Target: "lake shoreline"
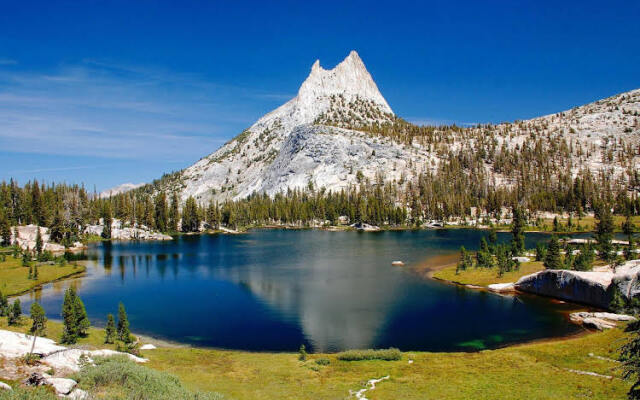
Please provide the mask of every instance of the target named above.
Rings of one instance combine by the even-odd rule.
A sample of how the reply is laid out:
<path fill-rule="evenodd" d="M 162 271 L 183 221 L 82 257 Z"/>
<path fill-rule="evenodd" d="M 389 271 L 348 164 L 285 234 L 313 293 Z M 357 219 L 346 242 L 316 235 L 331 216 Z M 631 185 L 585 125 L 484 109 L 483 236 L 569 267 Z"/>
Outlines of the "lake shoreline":
<path fill-rule="evenodd" d="M 406 268 L 406 272 L 412 272 L 424 278 L 432 279 L 446 284 L 450 284 L 470 289 L 488 291 L 487 287 L 476 287 L 453 281 L 444 280 L 433 276 L 437 271 L 453 266 L 457 263 L 459 255 L 457 251 L 451 251 L 444 254 L 428 257 L 416 266 Z M 196 349 L 205 349 L 224 350 L 235 351 L 230 347 L 219 347 L 194 344 L 180 341 L 163 339 L 162 336 L 156 337 L 152 334 L 140 334 L 141 340 L 147 340 L 153 344 L 158 343 L 164 347 L 184 346 Z M 490 348 L 495 349 L 539 341 L 552 340 L 559 340 L 576 336 L 575 331 L 568 334 L 546 338 L 518 341 Z M 481 349 L 473 349 L 471 350 L 461 350 L 443 351 L 448 353 L 469 352 L 481 351 Z M 79 272 L 58 280 L 72 279 L 76 278 L 83 279 Z M 278 350 L 272 351 L 257 350 L 251 352 L 260 353 L 274 353 L 283 352 Z M 37 287 L 22 294 L 38 290 Z M 273 227 L 269 229 L 282 229 L 278 227 Z M 168 345 L 170 346 L 163 346 L 163 343 Z"/>

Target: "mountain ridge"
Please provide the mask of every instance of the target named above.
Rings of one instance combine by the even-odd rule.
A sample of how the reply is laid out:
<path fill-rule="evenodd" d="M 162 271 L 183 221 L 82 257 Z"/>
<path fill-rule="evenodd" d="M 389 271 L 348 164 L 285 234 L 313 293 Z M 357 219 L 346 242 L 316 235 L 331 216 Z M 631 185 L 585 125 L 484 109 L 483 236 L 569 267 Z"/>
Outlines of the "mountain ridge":
<path fill-rule="evenodd" d="M 390 183 L 401 188 L 427 174 L 434 174 L 454 157 L 463 158 L 470 154 L 475 165 L 469 167 L 481 182 L 490 182 L 495 186 L 512 186 L 522 179 L 522 171 L 530 168 L 529 163 L 537 168 L 559 170 L 547 172 L 558 180 L 564 171 L 575 177 L 585 168 L 593 173 L 610 168 L 615 179 L 634 169 L 640 159 L 640 88 L 562 112 L 511 123 L 481 124 L 465 128 L 453 126 L 419 127 L 408 123 L 395 115 L 383 96 L 357 53 L 353 51 L 333 69 L 323 69 L 317 59 L 294 98 L 260 118 L 255 123 L 217 150 L 174 176 L 159 190 L 178 191 L 183 201 L 192 195 L 200 202 L 244 199 L 254 193 L 265 193 L 271 196 L 292 189 L 314 188 L 335 192 L 357 186 L 364 182 Z M 527 161 L 541 152 L 547 152 L 547 160 Z"/>

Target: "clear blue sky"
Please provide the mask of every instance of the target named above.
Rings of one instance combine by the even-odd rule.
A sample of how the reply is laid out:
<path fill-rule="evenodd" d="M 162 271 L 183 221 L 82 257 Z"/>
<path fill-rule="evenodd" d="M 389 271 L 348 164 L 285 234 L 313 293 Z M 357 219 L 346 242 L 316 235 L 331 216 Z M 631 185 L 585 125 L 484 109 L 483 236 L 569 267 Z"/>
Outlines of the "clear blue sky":
<path fill-rule="evenodd" d="M 0 16 L 0 179 L 17 178 L 21 183 L 31 178 L 81 183 L 100 190 L 122 183 L 148 181 L 166 172 L 183 168 L 209 153 L 264 114 L 294 96 L 316 58 L 325 67 L 332 67 L 354 49 L 358 51 L 391 106 L 398 115 L 417 122 L 496 122 L 533 117 L 566 109 L 640 86 L 640 1 L 497 1 L 377 2 L 365 1 L 281 2 L 99 1 L 3 1 Z"/>

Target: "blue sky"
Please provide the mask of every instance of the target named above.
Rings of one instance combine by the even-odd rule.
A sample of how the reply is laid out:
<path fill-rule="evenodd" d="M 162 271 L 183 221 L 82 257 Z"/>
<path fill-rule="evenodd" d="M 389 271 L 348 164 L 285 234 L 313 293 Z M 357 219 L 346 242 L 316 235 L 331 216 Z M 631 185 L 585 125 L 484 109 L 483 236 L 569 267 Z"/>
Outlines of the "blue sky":
<path fill-rule="evenodd" d="M 0 179 L 17 178 L 21 183 L 31 178 L 82 183 L 100 190 L 125 182 L 144 182 L 187 166 L 211 152 L 267 112 L 294 96 L 316 58 L 326 68 L 335 66 L 352 49 L 357 50 L 395 113 L 415 122 L 494 122 L 529 118 L 558 111 L 640 87 L 640 1 L 495 1 L 377 2 L 365 1 L 283 2 L 45 1 L 0 2 Z"/>

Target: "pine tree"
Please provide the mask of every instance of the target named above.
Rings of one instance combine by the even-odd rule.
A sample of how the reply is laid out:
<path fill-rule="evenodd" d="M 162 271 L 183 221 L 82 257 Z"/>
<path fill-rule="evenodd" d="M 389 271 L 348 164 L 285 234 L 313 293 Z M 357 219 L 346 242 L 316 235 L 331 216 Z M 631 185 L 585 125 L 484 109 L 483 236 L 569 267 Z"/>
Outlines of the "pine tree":
<path fill-rule="evenodd" d="M 542 242 L 538 242 L 536 245 L 535 260 L 538 261 L 544 261 L 546 254 L 547 250 L 545 246 Z"/>
<path fill-rule="evenodd" d="M 0 291 L 0 317 L 8 315 L 9 310 L 9 306 L 8 299 L 6 295 Z"/>
<path fill-rule="evenodd" d="M 634 249 L 634 239 L 633 235 L 635 231 L 635 226 L 632 221 L 631 216 L 631 211 L 628 205 L 625 211 L 625 220 L 622 226 L 623 233 L 627 236 L 628 244 L 625 249 L 624 253 L 626 260 L 631 260 L 635 258 Z"/>
<path fill-rule="evenodd" d="M 38 280 L 39 277 L 38 266 L 37 264 L 34 265 L 33 278 L 34 280 Z"/>
<path fill-rule="evenodd" d="M 30 314 L 32 321 L 32 325 L 29 332 L 33 335 L 42 336 L 46 333 L 46 326 L 47 320 L 44 309 L 38 302 L 33 302 L 30 308 Z"/>
<path fill-rule="evenodd" d="M 101 236 L 105 239 L 111 239 L 112 212 L 110 202 L 106 201 L 103 207 L 102 213 L 103 223 L 103 230 Z"/>
<path fill-rule="evenodd" d="M 189 196 L 185 204 L 182 215 L 182 232 L 197 232 L 200 224 L 200 220 L 198 211 L 198 207 L 195 200 L 192 196 Z"/>
<path fill-rule="evenodd" d="M 30 331 L 33 337 L 31 349 L 29 354 L 32 355 L 34 351 L 37 337 L 40 336 L 44 336 L 46 333 L 46 325 L 47 319 L 44 310 L 40 304 L 36 302 L 33 302 L 30 308 L 30 312 L 32 321 L 32 325 Z M 29 356 L 28 360 L 32 358 Z"/>
<path fill-rule="evenodd" d="M 171 202 L 169 213 L 169 230 L 173 232 L 178 232 L 178 222 L 180 218 L 179 209 L 179 201 L 176 192 L 173 192 Z"/>
<path fill-rule="evenodd" d="M 40 256 L 42 252 L 43 248 L 43 241 L 42 239 L 40 226 L 37 226 L 37 230 L 35 244 L 35 250 L 37 255 Z"/>
<path fill-rule="evenodd" d="M 161 232 L 166 232 L 168 229 L 169 221 L 169 211 L 167 205 L 167 201 L 166 196 L 164 192 L 160 192 L 156 197 L 155 202 L 155 226 L 157 230 Z"/>
<path fill-rule="evenodd" d="M 11 229 L 9 221 L 4 210 L 5 209 L 0 209 L 0 245 L 5 246 L 11 246 Z"/>
<path fill-rule="evenodd" d="M 77 323 L 75 311 L 75 298 L 76 296 L 74 287 L 71 287 L 66 290 L 63 302 L 61 315 L 63 320 L 63 332 L 61 340 L 62 343 L 72 344 L 76 342 L 78 338 L 77 329 Z"/>
<path fill-rule="evenodd" d="M 612 243 L 614 224 L 612 215 L 609 206 L 605 205 L 602 205 L 596 209 L 596 216 L 598 219 L 596 226 L 596 233 L 595 237 L 598 245 L 597 246 L 600 258 L 605 261 L 610 262 L 615 258 L 614 248 Z"/>
<path fill-rule="evenodd" d="M 63 326 L 64 325 L 61 343 L 75 344 L 79 336 L 86 336 L 88 330 L 90 326 L 90 322 L 87 315 L 84 305 L 81 299 L 76 293 L 74 288 L 70 287 L 65 293 L 62 309 Z"/>
<path fill-rule="evenodd" d="M 589 244 L 582 245 L 582 247 L 579 254 L 575 258 L 573 262 L 573 269 L 579 271 L 590 271 L 592 268 L 594 256 L 593 250 Z"/>
<path fill-rule="evenodd" d="M 469 268 L 473 265 L 473 260 L 471 254 L 469 254 L 466 250 L 464 246 L 461 246 L 460 251 L 460 259 L 457 265 L 456 270 L 456 274 Z"/>
<path fill-rule="evenodd" d="M 489 268 L 493 267 L 493 258 L 489 249 L 486 239 L 482 236 L 480 243 L 480 248 L 476 254 L 477 264 L 476 262 L 477 267 L 484 268 Z"/>
<path fill-rule="evenodd" d="M 497 233 L 494 227 L 491 227 L 488 238 L 489 250 L 492 254 L 495 254 L 495 249 L 497 245 L 498 241 L 497 237 Z"/>
<path fill-rule="evenodd" d="M 525 224 L 524 217 L 522 210 L 518 207 L 514 207 L 512 212 L 513 214 L 512 227 L 511 231 L 512 235 L 511 248 L 512 254 L 517 257 L 525 251 L 525 245 L 524 228 Z"/>
<path fill-rule="evenodd" d="M 105 338 L 104 342 L 108 344 L 113 344 L 116 336 L 116 328 L 113 314 L 108 314 L 107 319 L 107 323 L 105 329 Z"/>
<path fill-rule="evenodd" d="M 550 269 L 562 269 L 563 264 L 562 261 L 560 246 L 557 236 L 553 234 L 547 246 L 546 257 L 545 255 L 544 264 L 545 268 Z"/>
<path fill-rule="evenodd" d="M 125 308 L 122 302 L 119 303 L 118 318 L 118 322 L 117 331 L 118 339 L 126 343 L 131 343 L 132 339 L 129 326 L 129 323 Z"/>
<path fill-rule="evenodd" d="M 20 321 L 20 320 L 22 313 L 20 301 L 19 299 L 16 299 L 13 304 L 9 311 L 8 318 L 8 325 L 17 325 Z"/>
<path fill-rule="evenodd" d="M 83 302 L 80 297 L 76 295 L 75 298 L 75 302 L 74 309 L 76 317 L 77 334 L 83 337 L 87 336 L 88 330 L 90 327 L 90 322 Z"/>

